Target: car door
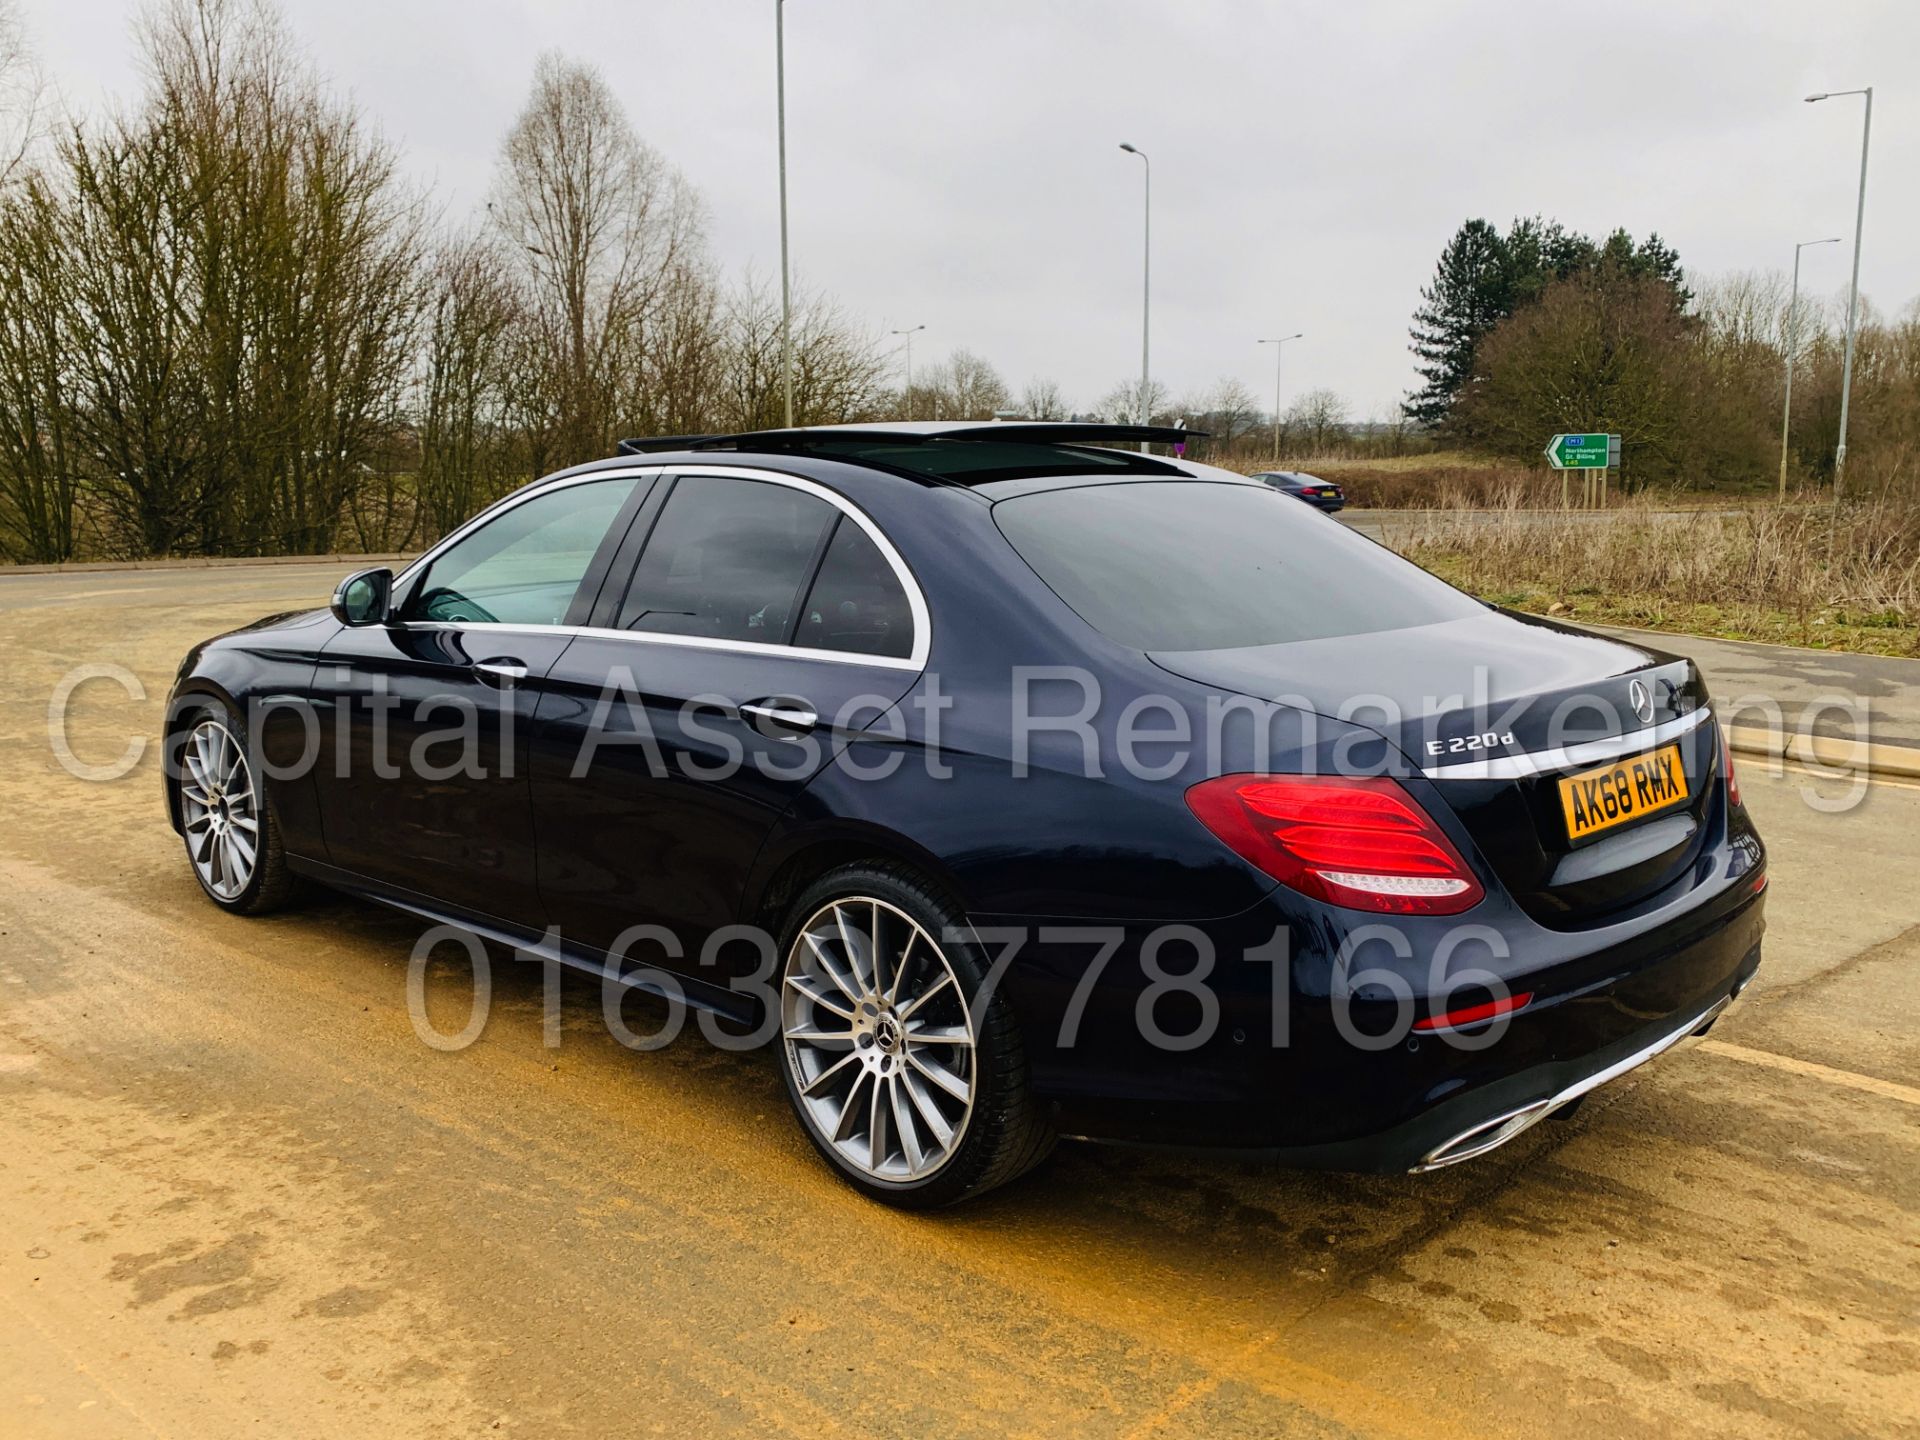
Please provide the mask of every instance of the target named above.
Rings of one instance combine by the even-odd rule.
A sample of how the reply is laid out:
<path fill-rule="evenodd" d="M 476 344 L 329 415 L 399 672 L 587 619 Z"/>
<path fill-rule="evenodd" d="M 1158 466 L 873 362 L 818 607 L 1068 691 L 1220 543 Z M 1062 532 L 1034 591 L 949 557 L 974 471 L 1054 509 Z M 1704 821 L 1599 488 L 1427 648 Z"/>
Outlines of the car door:
<path fill-rule="evenodd" d="M 535 724 L 531 769 L 542 897 L 567 936 L 606 950 L 636 922 L 668 927 L 692 968 L 705 935 L 736 920 L 747 873 L 766 834 L 822 765 L 904 695 L 925 663 L 926 608 L 902 560 L 872 522 L 837 495 L 801 479 L 698 471 L 679 474 L 652 499 L 613 567 L 591 630 L 577 639 L 550 671 Z M 651 950 L 633 959 L 670 964 L 674 956 Z M 734 963 L 710 973 L 717 981 L 746 967 Z"/>
<path fill-rule="evenodd" d="M 491 511 L 402 578 L 390 623 L 343 629 L 323 650 L 314 685 L 323 726 L 319 794 L 322 827 L 330 862 L 357 876 L 512 924 L 541 928 L 525 751 L 541 682 L 591 608 L 601 577 L 652 480 L 627 473 L 562 483 Z"/>

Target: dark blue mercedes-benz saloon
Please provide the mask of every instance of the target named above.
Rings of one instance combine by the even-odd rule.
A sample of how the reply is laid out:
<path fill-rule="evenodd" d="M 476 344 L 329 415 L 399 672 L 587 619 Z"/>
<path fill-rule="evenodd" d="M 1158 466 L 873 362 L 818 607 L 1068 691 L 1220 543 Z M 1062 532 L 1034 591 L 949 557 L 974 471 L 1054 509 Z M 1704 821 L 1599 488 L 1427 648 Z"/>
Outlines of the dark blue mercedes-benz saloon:
<path fill-rule="evenodd" d="M 642 442 L 514 491 L 403 569 L 348 576 L 326 608 L 272 618 L 196 647 L 168 703 L 167 805 L 202 888 L 223 909 L 260 914 L 314 880 L 682 1004 L 772 1046 L 803 1128 L 830 1165 L 869 1196 L 917 1208 L 954 1202 L 1031 1169 L 1060 1136 L 1257 1151 L 1306 1168 L 1426 1170 L 1484 1154 L 1602 1083 L 1702 1033 L 1749 982 L 1759 961 L 1766 860 L 1697 670 L 1685 659 L 1482 604 L 1263 482 L 1110 444 L 1183 440 L 1159 428 L 1001 422 L 849 426 Z"/>

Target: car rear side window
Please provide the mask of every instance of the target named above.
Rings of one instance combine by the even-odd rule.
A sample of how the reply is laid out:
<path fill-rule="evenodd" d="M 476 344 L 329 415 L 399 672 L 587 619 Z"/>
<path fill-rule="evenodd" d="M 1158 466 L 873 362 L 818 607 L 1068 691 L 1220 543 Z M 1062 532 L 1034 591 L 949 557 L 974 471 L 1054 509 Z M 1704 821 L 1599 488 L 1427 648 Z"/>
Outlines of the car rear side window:
<path fill-rule="evenodd" d="M 844 515 L 839 521 L 802 611 L 793 643 L 810 648 L 898 658 L 910 657 L 914 639 L 911 609 L 902 582 L 876 544 L 860 525 Z"/>
<path fill-rule="evenodd" d="M 1187 481 L 1100 484 L 1048 490 L 1000 501 L 993 512 L 1003 534 L 1042 579 L 1087 622 L 1123 645 L 1147 651 L 1226 649 L 1374 632 L 1436 623 L 1481 612 L 1479 603 L 1401 558 L 1267 486 Z"/>
<path fill-rule="evenodd" d="M 682 476 L 674 485 L 634 572 L 617 620 L 621 629 L 724 640 L 782 644 L 789 639 L 800 595 L 836 511 L 827 501 L 788 486 L 724 476 Z"/>

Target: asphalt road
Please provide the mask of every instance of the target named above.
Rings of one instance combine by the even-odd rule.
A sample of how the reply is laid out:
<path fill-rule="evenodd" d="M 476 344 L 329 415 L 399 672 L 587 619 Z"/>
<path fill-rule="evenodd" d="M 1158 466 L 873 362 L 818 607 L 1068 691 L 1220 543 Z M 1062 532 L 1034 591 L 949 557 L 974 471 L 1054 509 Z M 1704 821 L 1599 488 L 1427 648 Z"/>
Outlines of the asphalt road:
<path fill-rule="evenodd" d="M 100 680 L 77 693 L 70 736 L 81 761 L 104 762 L 154 727 L 173 664 L 192 638 L 323 594 L 337 569 L 268 568 L 0 578 L 0 1436 L 788 1434 L 1920 1435 L 1920 853 L 1920 789 L 1886 782 L 1836 813 L 1839 784 L 1748 767 L 1745 789 L 1773 851 L 1772 928 L 1755 996 L 1699 1048 L 1638 1073 L 1488 1159 L 1425 1177 L 1336 1177 L 1067 1144 L 1039 1174 L 957 1214 L 907 1217 L 866 1204 L 829 1177 L 793 1126 L 772 1064 L 689 1040 L 641 1055 L 607 1037 L 592 986 L 567 986 L 560 1049 L 543 1045 L 539 972 L 496 964 L 493 1018 L 475 1047 L 441 1054 L 415 1038 L 405 1000 L 410 921 L 336 898 L 272 920 L 234 920 L 203 902 L 161 814 L 152 756 L 123 781 L 88 784 L 58 767 L 48 746 L 47 698 L 60 674 L 85 661 L 125 664 L 146 684 L 143 702 Z M 465 1016 L 464 966 L 429 978 L 428 1008 L 449 1031 Z"/>
<path fill-rule="evenodd" d="M 1798 648 L 1594 625 L 1594 629 L 1694 657 L 1710 681 L 1717 712 L 1731 724 L 1766 726 L 1775 707 L 1787 724 L 1810 733 L 1920 748 L 1920 660 Z"/>

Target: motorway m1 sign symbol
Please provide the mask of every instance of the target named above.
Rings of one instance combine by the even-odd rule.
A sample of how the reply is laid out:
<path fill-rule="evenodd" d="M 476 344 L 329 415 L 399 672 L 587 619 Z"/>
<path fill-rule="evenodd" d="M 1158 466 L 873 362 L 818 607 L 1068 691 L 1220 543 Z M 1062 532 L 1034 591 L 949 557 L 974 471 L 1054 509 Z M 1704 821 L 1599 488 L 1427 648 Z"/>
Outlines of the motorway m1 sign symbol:
<path fill-rule="evenodd" d="M 1553 469 L 1606 469 L 1619 463 L 1619 437 L 1603 433 L 1556 434 L 1544 451 Z"/>

